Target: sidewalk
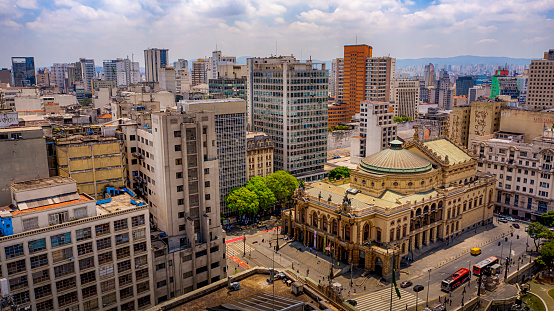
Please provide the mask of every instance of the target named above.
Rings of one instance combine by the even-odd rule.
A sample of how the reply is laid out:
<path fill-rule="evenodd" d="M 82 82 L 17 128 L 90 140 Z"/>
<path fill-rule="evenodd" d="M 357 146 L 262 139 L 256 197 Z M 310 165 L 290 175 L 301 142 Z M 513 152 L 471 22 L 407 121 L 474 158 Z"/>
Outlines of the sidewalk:
<path fill-rule="evenodd" d="M 513 229 L 509 224 L 499 223 L 495 221 L 494 228 L 491 228 L 491 224 L 477 228 L 477 233 L 473 230 L 467 231 L 456 237 L 448 244 L 444 244 L 430 251 L 425 255 L 414 258 L 416 260 L 411 263 L 409 267 L 401 269 L 400 272 L 408 275 L 407 280 L 412 280 L 417 278 L 424 274 L 429 268 L 435 269 L 455 260 L 460 257 L 469 253 L 471 248 L 476 247 L 481 247 L 490 243 L 495 242 L 503 236 L 513 231 Z"/>

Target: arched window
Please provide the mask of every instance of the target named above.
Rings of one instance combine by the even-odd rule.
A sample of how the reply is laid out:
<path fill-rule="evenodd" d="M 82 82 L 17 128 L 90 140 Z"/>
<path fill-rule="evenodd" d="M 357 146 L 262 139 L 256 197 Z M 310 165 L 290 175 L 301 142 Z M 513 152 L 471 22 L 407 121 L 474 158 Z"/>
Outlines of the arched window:
<path fill-rule="evenodd" d="M 332 224 L 332 234 L 337 235 L 338 228 L 337 221 L 336 219 L 333 219 Z"/>
<path fill-rule="evenodd" d="M 482 202 L 483 196 L 480 196 L 479 199 L 479 205 L 482 205 Z"/>
<path fill-rule="evenodd" d="M 327 228 L 328 224 L 327 217 L 325 216 L 323 216 L 322 224 L 322 228 L 325 232 L 326 231 L 329 229 Z"/>
<path fill-rule="evenodd" d="M 478 205 L 477 200 L 479 199 L 475 198 L 474 201 L 474 207 L 477 207 Z"/>
<path fill-rule="evenodd" d="M 438 207 L 439 209 L 443 207 L 443 201 L 439 201 Z"/>
<path fill-rule="evenodd" d="M 316 227 L 317 229 L 318 225 L 318 217 L 316 212 L 314 211 L 312 214 L 312 226 Z"/>
<path fill-rule="evenodd" d="M 429 206 L 425 206 L 423 212 L 425 213 L 429 212 Z"/>
<path fill-rule="evenodd" d="M 432 203 L 431 207 L 431 211 L 435 210 L 436 208 L 436 203 Z"/>
<path fill-rule="evenodd" d="M 368 241 L 370 237 L 370 228 L 369 224 L 365 224 L 364 226 L 363 233 L 363 239 L 364 241 Z"/>
<path fill-rule="evenodd" d="M 489 196 L 488 200 L 489 204 L 492 200 L 493 191 L 492 188 L 489 192 Z"/>
<path fill-rule="evenodd" d="M 416 216 L 417 216 L 421 215 L 422 211 L 421 213 L 421 208 L 418 208 L 416 211 Z"/>

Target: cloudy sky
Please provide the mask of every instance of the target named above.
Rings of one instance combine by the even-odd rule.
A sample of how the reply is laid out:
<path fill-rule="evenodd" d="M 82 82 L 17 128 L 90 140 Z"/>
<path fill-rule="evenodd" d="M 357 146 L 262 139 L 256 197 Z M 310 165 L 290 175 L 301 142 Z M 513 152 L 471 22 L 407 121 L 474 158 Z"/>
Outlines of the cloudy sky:
<path fill-rule="evenodd" d="M 226 55 L 241 56 L 267 56 L 277 54 L 326 60 L 342 56 L 343 45 L 357 42 L 373 45 L 375 56 L 389 55 L 398 58 L 443 57 L 462 55 L 497 56 L 540 58 L 544 51 L 554 47 L 554 0 L 434 0 L 194 0 L 183 1 L 171 0 L 0 0 L 0 67 L 11 67 L 10 56 L 34 56 L 37 66 L 49 66 L 55 62 L 71 62 L 81 57 L 94 58 L 99 65 L 102 60 L 129 56 L 133 53 L 142 66 L 144 62 L 143 50 L 150 47 L 168 48 L 171 61 L 181 58 L 189 59 L 209 56 L 216 46 Z"/>

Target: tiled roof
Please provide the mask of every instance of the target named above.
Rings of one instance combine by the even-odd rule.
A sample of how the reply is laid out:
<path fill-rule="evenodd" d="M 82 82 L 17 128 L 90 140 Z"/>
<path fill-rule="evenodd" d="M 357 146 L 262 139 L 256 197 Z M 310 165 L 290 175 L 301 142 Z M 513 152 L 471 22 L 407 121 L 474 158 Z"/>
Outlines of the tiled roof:
<path fill-rule="evenodd" d="M 453 143 L 445 139 L 432 140 L 434 141 L 423 142 L 422 144 L 427 147 L 432 151 L 438 153 L 436 154 L 443 159 L 448 155 L 450 165 L 451 164 L 455 164 L 463 162 L 471 159 L 471 156 L 464 151 Z"/>
<path fill-rule="evenodd" d="M 391 147 L 369 156 L 361 160 L 360 166 L 363 170 L 371 173 L 386 174 L 410 174 L 426 172 L 432 169 L 432 166 L 430 162 L 422 157 L 402 148 L 402 142 L 396 140 L 391 142 Z"/>

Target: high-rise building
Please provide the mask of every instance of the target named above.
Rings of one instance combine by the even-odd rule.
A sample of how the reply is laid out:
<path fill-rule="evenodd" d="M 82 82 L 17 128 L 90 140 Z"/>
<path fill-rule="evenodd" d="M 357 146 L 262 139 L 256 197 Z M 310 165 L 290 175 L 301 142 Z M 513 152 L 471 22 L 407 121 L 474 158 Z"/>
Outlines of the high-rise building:
<path fill-rule="evenodd" d="M 117 63 L 121 61 L 122 61 L 121 57 L 120 59 L 114 60 L 104 60 L 103 63 L 103 79 L 101 80 L 108 81 L 117 81 Z"/>
<path fill-rule="evenodd" d="M 219 100 L 194 100 L 190 101 L 186 100 L 180 101 L 178 104 L 182 112 L 211 111 L 215 113 L 215 128 L 217 139 L 217 156 L 219 164 L 219 186 L 221 213 L 227 216 L 233 214 L 227 207 L 225 200 L 226 196 L 235 188 L 244 186 L 248 182 L 247 173 L 247 153 L 246 130 L 247 126 L 246 111 L 246 104 L 244 100 L 240 99 L 221 99 Z"/>
<path fill-rule="evenodd" d="M 83 78 L 83 67 L 81 63 L 79 62 L 78 62 L 70 64 L 67 68 L 67 83 L 68 89 L 76 90 L 76 85 L 80 85 L 80 88 L 82 88 L 84 93 Z"/>
<path fill-rule="evenodd" d="M 95 64 L 93 59 L 89 59 L 81 58 L 80 60 L 81 66 L 82 80 L 84 87 L 85 93 L 92 93 L 92 82 L 95 77 Z"/>
<path fill-rule="evenodd" d="M 420 101 L 419 96 L 420 86 L 420 82 L 415 80 L 394 80 L 392 86 L 392 96 L 391 101 L 393 104 L 394 111 L 394 115 L 399 117 L 404 116 L 409 117 L 413 119 L 417 119 L 419 112 L 419 103 Z"/>
<path fill-rule="evenodd" d="M 273 173 L 273 142 L 267 134 L 259 132 L 247 132 L 247 150 L 248 172 L 248 179 L 257 176 L 266 177 Z"/>
<path fill-rule="evenodd" d="M 431 63 L 430 63 L 424 67 L 424 76 L 425 86 L 429 87 L 430 86 L 434 86 L 436 78 L 435 77 L 435 68 L 433 64 Z"/>
<path fill-rule="evenodd" d="M 38 70 L 36 78 L 37 78 L 37 85 L 49 87 L 51 84 L 51 74 L 49 69 L 47 68 L 43 68 Z"/>
<path fill-rule="evenodd" d="M 220 220 L 219 167 L 217 151 L 217 135 L 215 129 L 215 112 L 199 111 L 183 113 L 166 111 L 152 113 L 150 122 L 137 125 L 123 126 L 123 132 L 126 148 L 127 167 L 133 187 L 146 199 L 150 209 L 153 225 L 160 231 L 165 233 L 165 238 L 153 242 L 154 266 L 161 267 L 154 272 L 155 302 L 159 303 L 194 290 L 203 286 L 226 278 L 225 250 L 224 237 Z"/>
<path fill-rule="evenodd" d="M 144 50 L 145 64 L 145 72 L 146 82 L 159 82 L 160 76 L 159 78 L 161 68 L 165 68 L 168 64 L 169 60 L 168 53 L 168 49 L 162 49 L 152 48 L 150 49 Z"/>
<path fill-rule="evenodd" d="M 64 63 L 54 63 L 51 67 L 51 84 L 59 88 L 60 92 L 65 93 L 67 92 L 68 84 L 67 86 L 68 72 L 68 67 L 70 67 L 70 64 Z"/>
<path fill-rule="evenodd" d="M 230 56 L 223 56 L 221 51 L 212 51 L 212 56 L 209 61 L 209 72 L 208 79 L 216 79 L 219 77 L 218 74 L 218 66 L 223 65 L 232 65 L 236 64 L 236 57 Z"/>
<path fill-rule="evenodd" d="M 323 63 L 301 62 L 290 56 L 263 58 L 251 58 L 247 59 L 248 75 L 247 81 L 248 115 L 248 123 L 251 130 L 264 132 L 270 136 L 275 144 L 274 153 L 274 169 L 287 171 L 297 178 L 308 181 L 321 179 L 325 175 L 323 168 L 327 155 L 327 126 L 328 72 Z"/>
<path fill-rule="evenodd" d="M 390 142 L 396 139 L 397 135 L 397 124 L 393 122 L 394 114 L 392 105 L 388 102 L 380 102 L 362 101 L 361 105 L 359 135 L 352 138 L 351 149 L 351 162 L 357 164 L 361 159 L 387 148 Z"/>
<path fill-rule="evenodd" d="M 336 99 L 334 100 L 338 103 L 343 102 L 343 92 L 342 94 L 344 88 L 343 84 L 344 72 L 344 58 L 337 58 L 332 60 L 332 65 L 331 72 L 329 80 L 330 81 L 329 86 L 330 92 L 329 96 Z"/>
<path fill-rule="evenodd" d="M 127 58 L 120 61 L 116 63 L 116 73 L 117 77 L 116 78 L 117 86 L 128 86 L 137 84 L 141 81 L 140 78 L 140 71 L 138 62 L 133 62 Z"/>
<path fill-rule="evenodd" d="M 15 87 L 26 87 L 31 86 L 36 84 L 35 68 L 34 57 L 12 57 L 12 69 L 13 81 L 12 85 Z"/>
<path fill-rule="evenodd" d="M 0 129 L 0 157 L 2 161 L 0 168 L 0 173 L 2 177 L 0 180 L 0 206 L 5 206 L 10 204 L 11 200 L 9 189 L 11 183 L 23 181 L 32 179 L 49 177 L 48 168 L 46 142 L 43 131 L 40 127 L 23 127 L 19 128 L 10 128 Z"/>
<path fill-rule="evenodd" d="M 529 69 L 529 79 L 527 93 L 527 104 L 537 108 L 543 109 L 552 108 L 554 107 L 554 95 L 552 90 L 554 89 L 554 49 L 550 49 L 549 51 L 544 53 L 544 58 L 541 60 L 532 60 Z"/>
<path fill-rule="evenodd" d="M 175 63 L 174 61 L 174 66 L 177 71 L 181 69 L 185 69 L 188 70 L 188 60 L 182 59 L 178 59 Z"/>
<path fill-rule="evenodd" d="M 7 68 L 0 68 L 0 83 L 12 84 L 11 77 L 11 70 Z"/>
<path fill-rule="evenodd" d="M 432 95 L 434 95 L 434 103 L 436 103 L 440 109 L 445 110 L 451 110 L 453 106 L 453 91 L 450 86 L 450 79 L 448 74 L 445 70 L 441 70 L 438 81 L 436 79 L 436 84 L 434 89 L 432 89 Z"/>
<path fill-rule="evenodd" d="M 349 108 L 348 118 L 359 112 L 359 104 L 366 99 L 366 81 L 367 77 L 366 68 L 366 62 L 368 58 L 372 57 L 372 47 L 367 45 L 344 45 L 343 70 L 343 101 L 348 104 Z"/>
<path fill-rule="evenodd" d="M 176 93 L 176 72 L 175 68 L 167 66 L 168 67 L 162 68 L 160 69 L 159 74 L 159 85 L 161 89 L 166 90 L 174 94 Z"/>
<path fill-rule="evenodd" d="M 192 86 L 196 86 L 200 84 L 203 84 L 208 83 L 209 61 L 210 60 L 202 59 L 198 59 L 197 61 L 193 61 L 192 66 L 191 74 Z"/>
<path fill-rule="evenodd" d="M 468 95 L 469 89 L 475 86 L 475 77 L 473 76 L 461 76 L 463 77 L 458 77 L 456 81 L 456 96 Z"/>
<path fill-rule="evenodd" d="M 98 201 L 84 193 L 79 193 L 74 180 L 62 176 L 12 183 L 11 188 L 11 205 L 3 210 L 0 216 L 1 232 L 0 245 L 2 249 L 0 266 L 3 277 L 7 278 L 9 294 L 13 298 L 14 310 L 106 310 L 110 309 L 139 310 L 153 306 L 153 256 L 151 249 L 149 212 L 146 205 L 130 195 L 128 189 L 108 188 L 109 198 Z"/>

